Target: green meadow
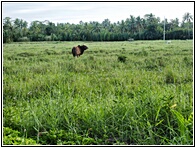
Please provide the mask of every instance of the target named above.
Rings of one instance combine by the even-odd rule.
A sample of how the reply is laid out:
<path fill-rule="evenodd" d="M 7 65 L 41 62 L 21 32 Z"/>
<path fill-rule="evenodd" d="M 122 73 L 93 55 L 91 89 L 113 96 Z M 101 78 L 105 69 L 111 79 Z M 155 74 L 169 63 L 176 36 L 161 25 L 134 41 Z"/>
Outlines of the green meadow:
<path fill-rule="evenodd" d="M 166 44 L 163 40 L 155 41 L 111 42 L 46 42 L 23 42 L 3 44 L 3 102 L 3 144 L 6 145 L 113 145 L 193 145 L 193 40 L 172 40 L 170 44 Z M 71 53 L 72 47 L 83 44 L 87 45 L 89 49 L 84 52 L 79 58 L 74 58 Z"/>

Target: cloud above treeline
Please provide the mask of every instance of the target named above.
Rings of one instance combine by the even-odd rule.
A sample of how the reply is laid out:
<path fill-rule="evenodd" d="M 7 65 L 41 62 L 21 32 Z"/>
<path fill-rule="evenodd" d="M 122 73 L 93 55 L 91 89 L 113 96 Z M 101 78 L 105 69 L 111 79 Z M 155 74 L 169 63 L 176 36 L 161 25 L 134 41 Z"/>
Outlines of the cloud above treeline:
<path fill-rule="evenodd" d="M 2 6 L 3 8 L 3 17 L 10 17 L 14 19 L 18 18 L 30 22 L 37 20 L 41 21 L 48 20 L 55 23 L 78 23 L 81 21 L 86 22 L 95 21 L 102 22 L 103 20 L 108 18 L 111 22 L 115 22 L 123 20 L 130 17 L 130 15 L 144 17 L 145 14 L 153 13 L 156 17 L 160 17 L 163 21 L 164 15 L 168 19 L 172 19 L 179 18 L 181 22 L 184 13 L 188 12 L 194 14 L 194 2 L 3 2 Z"/>

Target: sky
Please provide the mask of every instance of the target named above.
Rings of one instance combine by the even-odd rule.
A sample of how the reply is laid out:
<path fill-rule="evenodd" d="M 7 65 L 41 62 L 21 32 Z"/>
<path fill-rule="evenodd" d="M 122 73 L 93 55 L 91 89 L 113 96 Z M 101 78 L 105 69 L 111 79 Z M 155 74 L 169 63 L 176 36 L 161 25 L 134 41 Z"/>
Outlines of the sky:
<path fill-rule="evenodd" d="M 126 20 L 126 18 L 130 18 L 130 15 L 133 15 L 135 17 L 139 16 L 143 19 L 145 14 L 149 14 L 151 13 L 163 20 L 165 16 L 168 20 L 178 18 L 181 23 L 184 13 L 188 12 L 194 15 L 194 2 L 3 2 L 2 5 L 3 18 L 7 17 L 11 17 L 13 20 L 17 18 L 25 20 L 29 23 L 36 20 L 41 21 L 48 20 L 54 23 L 68 23 L 66 22 L 77 24 L 81 21 L 85 22 L 96 21 L 101 22 L 105 19 L 109 19 L 112 23 L 117 22 L 122 20 Z"/>

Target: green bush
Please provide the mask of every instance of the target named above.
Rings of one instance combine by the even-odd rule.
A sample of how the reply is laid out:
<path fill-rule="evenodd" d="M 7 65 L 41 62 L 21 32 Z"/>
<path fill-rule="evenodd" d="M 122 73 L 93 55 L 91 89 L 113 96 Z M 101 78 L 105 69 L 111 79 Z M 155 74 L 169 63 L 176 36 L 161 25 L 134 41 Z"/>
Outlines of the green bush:
<path fill-rule="evenodd" d="M 36 145 L 36 141 L 30 138 L 21 137 L 21 133 L 19 131 L 13 130 L 8 127 L 3 127 L 3 145 Z"/>
<path fill-rule="evenodd" d="M 47 134 L 43 134 L 39 139 L 39 143 L 45 145 L 45 144 L 49 145 L 47 144 L 54 145 L 88 145 L 97 144 L 97 143 L 94 139 L 87 136 L 88 137 L 84 136 L 83 136 L 69 132 L 67 132 L 64 130 L 50 130 Z"/>
<path fill-rule="evenodd" d="M 170 84 L 176 83 L 178 81 L 177 76 L 172 70 L 168 70 L 165 76 L 165 83 Z"/>
<path fill-rule="evenodd" d="M 123 55 L 119 55 L 121 56 L 118 56 L 118 61 L 121 62 L 125 63 L 126 61 L 126 59 L 127 57 Z"/>

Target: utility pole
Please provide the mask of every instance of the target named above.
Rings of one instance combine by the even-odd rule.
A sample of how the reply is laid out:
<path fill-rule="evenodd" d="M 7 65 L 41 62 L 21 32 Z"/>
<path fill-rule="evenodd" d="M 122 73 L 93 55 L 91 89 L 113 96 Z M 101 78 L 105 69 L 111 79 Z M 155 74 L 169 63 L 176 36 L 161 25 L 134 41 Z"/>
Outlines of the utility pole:
<path fill-rule="evenodd" d="M 164 26 L 163 37 L 164 42 L 165 40 L 165 15 L 164 17 Z"/>

